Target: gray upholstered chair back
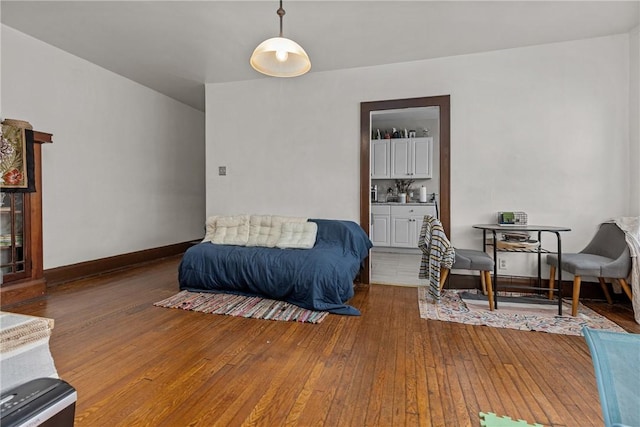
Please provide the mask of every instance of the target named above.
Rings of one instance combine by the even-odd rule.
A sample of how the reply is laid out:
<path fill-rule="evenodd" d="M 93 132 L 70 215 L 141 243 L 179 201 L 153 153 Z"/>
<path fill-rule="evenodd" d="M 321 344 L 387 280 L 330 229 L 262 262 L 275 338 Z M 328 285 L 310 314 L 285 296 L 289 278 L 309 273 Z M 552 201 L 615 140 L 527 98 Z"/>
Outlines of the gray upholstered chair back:
<path fill-rule="evenodd" d="M 625 238 L 624 232 L 614 223 L 603 223 L 592 240 L 589 243 L 580 253 L 584 253 L 603 256 L 612 259 L 618 259 L 628 248 Z"/>
<path fill-rule="evenodd" d="M 602 256 L 614 260 L 614 261 L 602 266 L 600 276 L 612 278 L 626 278 L 631 268 L 631 260 L 629 248 L 626 242 L 624 233 L 615 223 L 603 223 L 590 243 L 580 252 L 583 253 Z"/>

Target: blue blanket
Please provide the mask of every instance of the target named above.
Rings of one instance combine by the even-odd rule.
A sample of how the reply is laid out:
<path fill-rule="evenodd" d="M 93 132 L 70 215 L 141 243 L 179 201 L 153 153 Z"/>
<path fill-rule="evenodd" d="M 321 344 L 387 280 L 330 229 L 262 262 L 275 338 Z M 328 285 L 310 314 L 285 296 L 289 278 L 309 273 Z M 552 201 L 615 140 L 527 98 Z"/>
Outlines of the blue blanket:
<path fill-rule="evenodd" d="M 288 249 L 218 245 L 208 242 L 195 245 L 186 251 L 179 267 L 179 282 L 181 290 L 223 292 L 258 296 L 285 301 L 304 308 L 346 315 L 360 315 L 359 310 L 345 303 L 354 296 L 353 282 L 372 245 L 368 237 L 359 225 L 352 221 L 312 219 L 318 226 L 316 242 L 312 249 Z"/>

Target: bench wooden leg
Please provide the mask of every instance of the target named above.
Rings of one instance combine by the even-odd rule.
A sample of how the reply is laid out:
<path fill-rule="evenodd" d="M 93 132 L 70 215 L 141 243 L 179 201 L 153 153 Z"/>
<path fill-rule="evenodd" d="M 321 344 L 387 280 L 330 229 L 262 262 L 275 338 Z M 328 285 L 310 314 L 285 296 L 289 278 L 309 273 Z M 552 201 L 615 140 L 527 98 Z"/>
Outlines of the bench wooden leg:
<path fill-rule="evenodd" d="M 633 301 L 632 296 L 632 292 L 630 287 L 625 279 L 615 279 L 619 282 L 629 299 Z"/>
<path fill-rule="evenodd" d="M 482 271 L 481 274 L 485 279 L 488 299 L 490 311 L 494 311 L 494 301 L 493 290 L 492 286 L 491 273 L 488 271 Z"/>
<path fill-rule="evenodd" d="M 439 287 L 440 291 L 442 290 L 444 286 L 450 270 L 446 268 L 442 268 L 440 272 L 440 280 Z"/>
<path fill-rule="evenodd" d="M 600 277 L 598 278 L 602 289 L 604 293 L 607 300 L 608 304 L 612 304 L 613 302 L 611 296 L 609 292 L 606 284 L 604 278 Z"/>
<path fill-rule="evenodd" d="M 549 287 L 548 299 L 553 299 L 554 293 L 555 281 L 555 277 L 556 269 L 554 266 L 550 266 Z"/>
<path fill-rule="evenodd" d="M 482 291 L 484 295 L 487 295 L 486 278 L 485 273 L 484 271 L 480 271 L 480 278 L 482 287 Z"/>
<path fill-rule="evenodd" d="M 579 297 L 581 282 L 581 277 L 579 276 L 574 276 L 573 290 L 572 299 L 572 316 L 577 316 L 578 311 Z"/>

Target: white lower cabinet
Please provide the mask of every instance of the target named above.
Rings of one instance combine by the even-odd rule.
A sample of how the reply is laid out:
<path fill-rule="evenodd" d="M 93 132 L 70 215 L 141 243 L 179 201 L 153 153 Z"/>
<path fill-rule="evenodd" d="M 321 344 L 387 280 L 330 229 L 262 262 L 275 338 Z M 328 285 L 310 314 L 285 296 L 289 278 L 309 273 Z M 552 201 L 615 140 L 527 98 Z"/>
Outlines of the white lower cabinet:
<path fill-rule="evenodd" d="M 420 233 L 425 215 L 436 216 L 435 206 L 391 206 L 391 247 L 417 248 Z"/>
<path fill-rule="evenodd" d="M 420 205 L 397 206 L 393 205 L 387 205 L 377 206 L 373 205 L 371 208 L 372 215 L 370 239 L 375 246 L 399 247 L 404 248 L 417 248 L 420 233 L 425 215 L 437 216 L 435 206 L 431 205 L 422 206 Z"/>
<path fill-rule="evenodd" d="M 386 205 L 380 206 L 372 206 L 371 209 L 372 216 L 370 238 L 374 246 L 390 246 L 390 206 Z"/>

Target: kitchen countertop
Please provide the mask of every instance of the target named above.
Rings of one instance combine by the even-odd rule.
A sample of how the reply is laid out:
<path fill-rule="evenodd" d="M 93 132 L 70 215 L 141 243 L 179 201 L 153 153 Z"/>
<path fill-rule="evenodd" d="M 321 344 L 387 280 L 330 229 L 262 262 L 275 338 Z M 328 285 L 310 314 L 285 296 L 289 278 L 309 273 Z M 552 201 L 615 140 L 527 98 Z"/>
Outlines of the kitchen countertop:
<path fill-rule="evenodd" d="M 436 204 L 433 202 L 423 202 L 425 203 L 418 202 L 409 202 L 405 203 L 395 202 L 371 202 L 371 205 L 397 205 L 418 206 L 433 206 Z"/>

